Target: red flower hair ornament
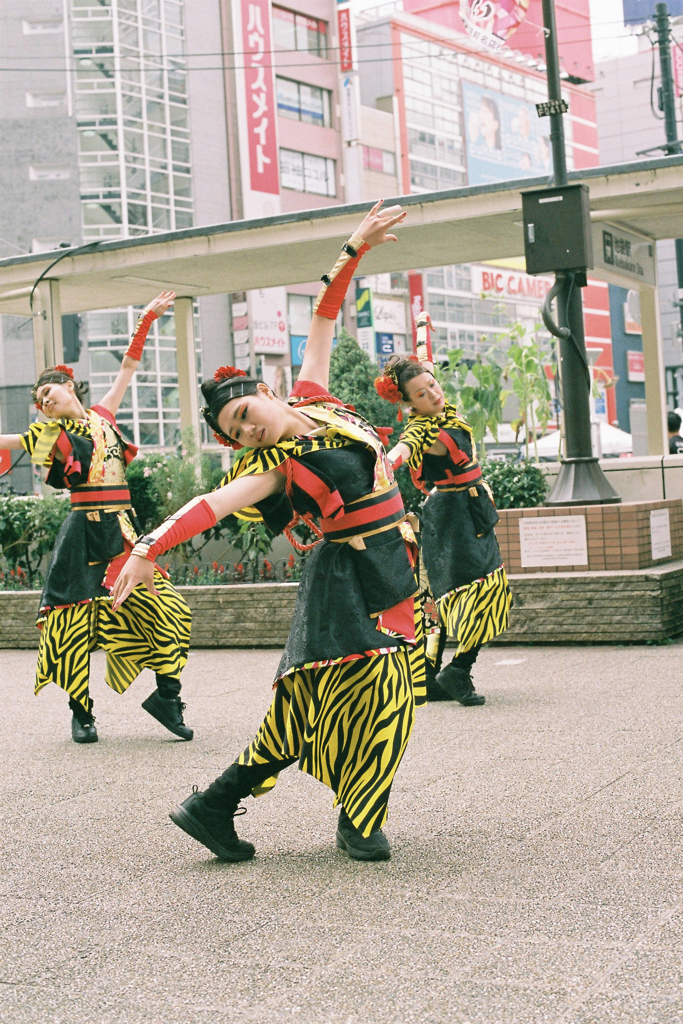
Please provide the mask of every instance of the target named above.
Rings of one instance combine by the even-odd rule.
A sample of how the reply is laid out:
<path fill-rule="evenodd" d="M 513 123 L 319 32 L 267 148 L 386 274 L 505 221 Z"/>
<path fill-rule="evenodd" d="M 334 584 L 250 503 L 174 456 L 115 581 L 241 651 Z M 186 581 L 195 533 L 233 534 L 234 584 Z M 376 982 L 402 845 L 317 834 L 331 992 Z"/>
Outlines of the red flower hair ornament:
<path fill-rule="evenodd" d="M 72 368 L 68 366 L 63 364 L 59 364 L 54 367 L 54 371 L 66 375 L 69 379 L 74 380 L 74 372 Z"/>
<path fill-rule="evenodd" d="M 247 375 L 245 371 L 234 367 L 226 365 L 217 369 L 213 377 L 216 382 L 220 382 L 239 377 L 246 377 Z"/>

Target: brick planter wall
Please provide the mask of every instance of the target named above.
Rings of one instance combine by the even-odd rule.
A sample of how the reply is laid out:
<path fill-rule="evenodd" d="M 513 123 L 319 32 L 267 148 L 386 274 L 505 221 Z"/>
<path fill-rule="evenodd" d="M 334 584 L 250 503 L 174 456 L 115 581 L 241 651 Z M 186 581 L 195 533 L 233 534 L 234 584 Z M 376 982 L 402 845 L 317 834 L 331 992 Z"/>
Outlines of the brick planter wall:
<path fill-rule="evenodd" d="M 663 640 L 683 633 L 683 560 L 646 570 L 510 575 L 514 599 L 510 628 L 496 643 L 640 643 Z M 179 588 L 193 611 L 192 647 L 282 647 L 286 640 L 296 597 L 297 583 Z M 34 623 L 40 592 L 0 592 L 0 648 L 37 648 L 39 635 Z"/>
<path fill-rule="evenodd" d="M 683 504 L 679 498 L 647 502 L 628 502 L 615 505 L 512 509 L 499 511 L 500 521 L 495 528 L 506 569 L 512 574 L 563 573 L 571 572 L 634 570 L 670 563 L 683 557 Z M 574 566 L 521 566 L 520 519 L 545 518 L 560 516 L 584 516 L 586 523 L 588 563 Z M 650 512 L 668 508 L 672 552 L 669 558 L 653 560 L 651 556 Z"/>

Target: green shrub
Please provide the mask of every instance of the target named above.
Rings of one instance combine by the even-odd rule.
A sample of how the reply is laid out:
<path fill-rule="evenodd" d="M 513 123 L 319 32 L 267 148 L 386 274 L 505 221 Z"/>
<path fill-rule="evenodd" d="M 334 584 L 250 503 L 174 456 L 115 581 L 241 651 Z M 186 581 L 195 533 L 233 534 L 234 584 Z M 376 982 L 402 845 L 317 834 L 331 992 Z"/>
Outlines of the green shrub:
<path fill-rule="evenodd" d="M 548 487 L 545 475 L 536 465 L 527 462 L 487 459 L 482 466 L 484 478 L 492 489 L 496 506 L 501 509 L 537 507 L 543 503 L 548 491 Z"/>
<path fill-rule="evenodd" d="M 32 579 L 44 557 L 48 555 L 54 546 L 58 532 L 71 508 L 69 501 L 59 497 L 44 497 L 8 494 L 0 498 L 0 553 L 3 567 L 9 571 L 21 569 Z"/>

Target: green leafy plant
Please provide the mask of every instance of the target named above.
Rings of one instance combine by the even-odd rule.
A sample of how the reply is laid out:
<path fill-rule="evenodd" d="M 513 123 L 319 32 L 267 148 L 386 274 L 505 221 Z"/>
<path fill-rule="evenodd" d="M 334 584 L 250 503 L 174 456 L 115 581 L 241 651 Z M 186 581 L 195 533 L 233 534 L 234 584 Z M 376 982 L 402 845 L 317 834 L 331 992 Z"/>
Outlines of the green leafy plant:
<path fill-rule="evenodd" d="M 519 428 L 524 427 L 525 458 L 529 459 L 529 433 L 532 437 L 536 462 L 539 462 L 537 446 L 537 424 L 542 435 L 546 432 L 551 416 L 551 393 L 549 380 L 546 371 L 547 357 L 538 342 L 529 339 L 522 325 L 515 325 L 513 337 L 520 339 L 511 343 L 508 354 L 509 358 L 505 373 L 520 404 L 520 419 L 515 425 L 519 434 Z"/>
<path fill-rule="evenodd" d="M 478 357 L 471 365 L 463 360 L 463 349 L 457 348 L 448 351 L 448 368 L 436 367 L 435 371 L 448 401 L 456 406 L 460 414 L 472 427 L 475 443 L 479 446 L 481 458 L 485 455 L 484 439 L 488 429 L 497 440 L 498 431 L 503 419 L 504 406 L 510 392 L 503 388 L 504 369 L 491 353 L 486 358 Z"/>
<path fill-rule="evenodd" d="M 492 490 L 495 503 L 498 509 L 537 507 L 543 503 L 548 492 L 547 480 L 542 470 L 532 463 L 509 460 L 499 460 L 488 458 L 482 466 L 484 477 Z"/>
<path fill-rule="evenodd" d="M 32 581 L 41 562 L 52 550 L 59 531 L 71 508 L 69 501 L 59 497 L 44 497 L 7 494 L 0 498 L 0 549 L 3 565 L 10 573 L 19 569 Z"/>

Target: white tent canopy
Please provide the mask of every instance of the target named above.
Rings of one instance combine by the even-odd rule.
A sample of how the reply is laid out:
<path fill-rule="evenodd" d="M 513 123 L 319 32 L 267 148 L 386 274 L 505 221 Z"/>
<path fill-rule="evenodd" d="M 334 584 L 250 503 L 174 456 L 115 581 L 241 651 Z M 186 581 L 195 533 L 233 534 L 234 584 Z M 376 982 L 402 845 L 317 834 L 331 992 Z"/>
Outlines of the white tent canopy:
<path fill-rule="evenodd" d="M 632 454 L 632 435 L 604 422 L 599 422 L 602 455 L 607 456 L 616 456 Z M 559 457 L 560 431 L 556 430 L 539 439 L 536 445 L 539 457 L 546 459 Z M 534 450 L 530 444 L 530 451 Z"/>

